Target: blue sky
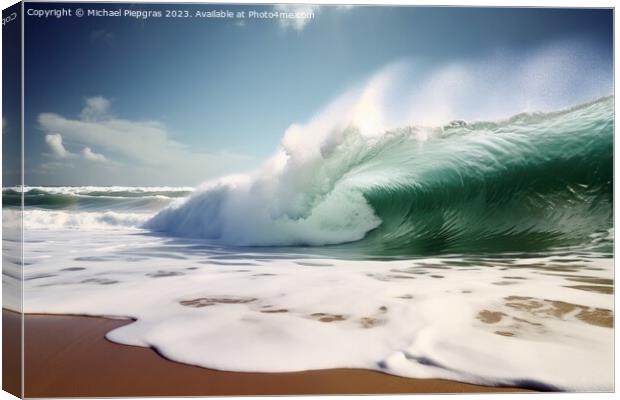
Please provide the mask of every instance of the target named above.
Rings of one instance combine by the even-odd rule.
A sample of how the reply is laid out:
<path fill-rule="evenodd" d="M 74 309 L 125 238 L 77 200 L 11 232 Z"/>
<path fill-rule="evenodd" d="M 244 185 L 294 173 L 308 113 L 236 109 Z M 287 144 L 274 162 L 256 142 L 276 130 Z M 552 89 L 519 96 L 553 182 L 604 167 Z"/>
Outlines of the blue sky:
<path fill-rule="evenodd" d="M 298 25 L 271 20 L 168 19 L 103 18 L 99 17 L 48 19 L 25 17 L 26 71 L 26 183 L 32 185 L 194 185 L 217 176 L 250 170 L 271 155 L 291 124 L 307 122 L 339 96 L 379 76 L 394 65 L 400 65 L 390 103 L 402 105 L 404 100 L 418 106 L 418 113 L 410 107 L 400 119 L 410 124 L 441 122 L 422 119 L 437 107 L 445 118 L 495 118 L 512 112 L 531 111 L 530 106 L 565 106 L 612 93 L 612 12 L 608 10 L 582 10 L 388 7 L 321 7 L 310 7 L 316 17 Z M 466 81 L 467 89 L 449 110 L 443 110 L 444 97 L 431 101 L 411 100 L 412 93 L 454 92 Z M 176 6 L 191 11 L 216 9 L 243 10 L 272 10 L 271 6 Z M 84 8 L 166 9 L 164 5 L 88 4 Z M 527 75 L 525 89 L 522 80 L 508 84 L 515 65 Z M 57 6 L 31 2 L 26 8 L 52 8 Z M 440 69 L 442 85 L 433 87 Z"/>

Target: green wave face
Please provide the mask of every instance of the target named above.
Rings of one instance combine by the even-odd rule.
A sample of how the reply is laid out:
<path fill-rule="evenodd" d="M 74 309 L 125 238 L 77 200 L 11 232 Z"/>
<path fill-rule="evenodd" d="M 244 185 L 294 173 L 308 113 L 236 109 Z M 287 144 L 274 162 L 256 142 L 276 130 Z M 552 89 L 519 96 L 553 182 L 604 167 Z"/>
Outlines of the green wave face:
<path fill-rule="evenodd" d="M 613 191 L 613 98 L 609 97 L 565 111 L 547 114 L 522 114 L 500 123 L 455 123 L 431 132 L 428 139 L 421 141 L 417 129 L 411 128 L 386 135 L 379 151 L 370 155 L 343 177 L 343 183 L 362 193 L 383 223 L 356 245 L 395 254 L 407 253 L 524 251 L 597 242 L 602 241 L 610 250 L 611 242 Z"/>
<path fill-rule="evenodd" d="M 284 143 L 275 159 L 284 161 L 274 170 L 269 163 L 243 181 L 223 179 L 194 192 L 185 202 L 163 210 L 146 223 L 145 227 L 172 235 L 208 239 L 235 246 L 296 246 L 317 247 L 347 256 L 408 256 L 435 253 L 533 252 L 569 246 L 590 250 L 612 251 L 613 98 L 608 97 L 570 109 L 553 113 L 521 114 L 505 121 L 468 124 L 456 121 L 442 128 L 408 127 L 368 137 L 353 127 L 332 131 L 313 148 L 297 147 L 290 151 Z"/>

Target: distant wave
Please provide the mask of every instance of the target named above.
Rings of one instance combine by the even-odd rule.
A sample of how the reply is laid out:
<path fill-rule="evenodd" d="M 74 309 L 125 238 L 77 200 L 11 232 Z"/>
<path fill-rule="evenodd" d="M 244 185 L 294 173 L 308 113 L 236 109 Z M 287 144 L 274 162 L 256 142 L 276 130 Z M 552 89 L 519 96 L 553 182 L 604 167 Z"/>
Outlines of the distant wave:
<path fill-rule="evenodd" d="M 23 205 L 46 209 L 62 209 L 69 208 L 81 210 L 96 210 L 100 209 L 107 210 L 157 210 L 167 205 L 173 200 L 188 196 L 194 188 L 182 187 L 121 187 L 117 186 L 111 187 L 83 186 L 69 187 L 27 187 L 23 188 Z M 10 206 L 20 206 L 22 199 L 22 191 L 15 187 L 3 188 L 3 204 Z"/>
<path fill-rule="evenodd" d="M 28 229 L 114 229 L 139 228 L 157 211 L 182 198 L 190 195 L 194 188 L 184 187 L 121 187 L 75 186 L 55 187 L 27 186 L 22 189 L 18 187 L 3 188 L 3 221 L 7 226 L 19 224 L 23 215 L 24 226 Z M 19 211 L 22 201 L 22 196 L 26 208 L 23 214 Z"/>
<path fill-rule="evenodd" d="M 153 215 L 149 213 L 134 213 L 107 211 L 95 212 L 81 212 L 57 210 L 27 209 L 23 214 L 16 209 L 5 209 L 2 216 L 4 226 L 17 226 L 23 218 L 23 222 L 26 229 L 80 229 L 84 230 L 101 229 L 115 229 L 138 228 Z"/>
<path fill-rule="evenodd" d="M 186 199 L 172 204 L 146 223 L 144 227 L 174 235 L 212 239 L 231 245 L 277 246 L 296 245 L 316 246 L 356 242 L 361 246 L 396 252 L 495 250 L 518 250 L 579 243 L 610 229 L 612 224 L 613 124 L 613 97 L 605 97 L 590 103 L 557 112 L 519 114 L 505 121 L 466 123 L 460 120 L 439 128 L 407 127 L 369 136 L 352 126 L 316 133 L 316 143 L 297 143 L 288 135 L 274 157 L 252 174 L 226 178 L 207 184 Z M 314 133 L 305 131 L 303 141 Z"/>

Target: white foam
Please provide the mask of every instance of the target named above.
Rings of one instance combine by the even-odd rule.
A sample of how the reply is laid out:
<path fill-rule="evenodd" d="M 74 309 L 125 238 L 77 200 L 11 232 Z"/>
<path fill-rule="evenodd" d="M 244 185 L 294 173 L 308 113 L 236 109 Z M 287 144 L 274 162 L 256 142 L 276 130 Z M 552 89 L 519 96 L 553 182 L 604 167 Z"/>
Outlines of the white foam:
<path fill-rule="evenodd" d="M 159 186 L 132 187 L 122 186 L 23 186 L 23 192 L 27 192 L 30 190 L 40 190 L 48 193 L 59 194 L 79 195 L 86 193 L 98 192 L 102 193 L 119 192 L 145 193 L 160 192 L 191 192 L 195 189 L 192 187 L 181 187 Z M 7 187 L 3 189 L 9 189 L 17 191 L 21 191 L 22 187 Z"/>
<path fill-rule="evenodd" d="M 608 310 L 613 309 L 613 296 L 568 287 L 583 284 L 568 279 L 583 276 L 611 280 L 613 267 L 611 259 L 558 255 L 533 259 L 511 258 L 471 261 L 464 266 L 448 266 L 460 258 L 437 258 L 385 261 L 350 261 L 268 252 L 237 253 L 199 241 L 181 241 L 122 231 L 31 230 L 27 233 L 25 279 L 25 312 L 59 313 L 134 317 L 138 321 L 108 333 L 107 338 L 120 343 L 153 347 L 172 360 L 223 370 L 272 372 L 341 367 L 374 369 L 409 377 L 436 377 L 488 384 L 519 384 L 536 382 L 567 390 L 611 390 L 613 386 L 613 329 L 586 323 L 577 317 L 580 308 L 555 316 L 543 313 L 531 313 L 517 305 L 530 300 L 506 300 L 510 296 L 532 297 L 549 309 L 551 300 Z M 506 314 L 498 322 L 485 324 L 478 317 L 482 310 Z M 514 333 L 512 337 L 497 335 L 496 330 Z M 543 265 L 560 269 L 541 269 Z"/>
<path fill-rule="evenodd" d="M 9 209 L 3 210 L 3 224 L 17 225 L 23 217 L 24 228 L 27 233 L 30 229 L 39 229 L 52 230 L 61 228 L 82 229 L 86 230 L 99 229 L 114 229 L 137 228 L 150 218 L 152 217 L 152 213 L 137 213 L 106 211 L 104 212 L 85 212 L 46 210 L 26 208 L 24 212 L 21 212 L 17 209 Z"/>

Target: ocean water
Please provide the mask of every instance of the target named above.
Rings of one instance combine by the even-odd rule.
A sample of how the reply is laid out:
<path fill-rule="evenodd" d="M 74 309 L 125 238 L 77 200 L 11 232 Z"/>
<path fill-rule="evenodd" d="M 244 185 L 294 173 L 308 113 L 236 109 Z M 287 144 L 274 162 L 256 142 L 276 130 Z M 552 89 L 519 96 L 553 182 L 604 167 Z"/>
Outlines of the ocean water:
<path fill-rule="evenodd" d="M 108 333 L 106 338 L 119 343 L 156 348 L 159 353 L 172 360 L 221 370 L 275 372 L 341 367 L 370 369 L 407 377 L 434 377 L 491 385 L 515 385 L 537 389 L 605 391 L 613 390 L 613 98 L 607 98 L 552 113 L 520 114 L 503 121 L 467 123 L 459 120 L 440 127 L 404 127 L 369 136 L 352 126 L 332 130 L 310 143 L 291 130 L 271 159 L 253 173 L 214 180 L 196 188 L 156 187 L 24 187 L 24 311 L 132 318 L 137 321 Z M 20 188 L 3 189 L 3 221 L 6 227 L 19 222 Z M 20 265 L 5 261 L 4 279 L 16 283 Z M 19 244 L 10 235 L 3 238 L 5 250 Z"/>

